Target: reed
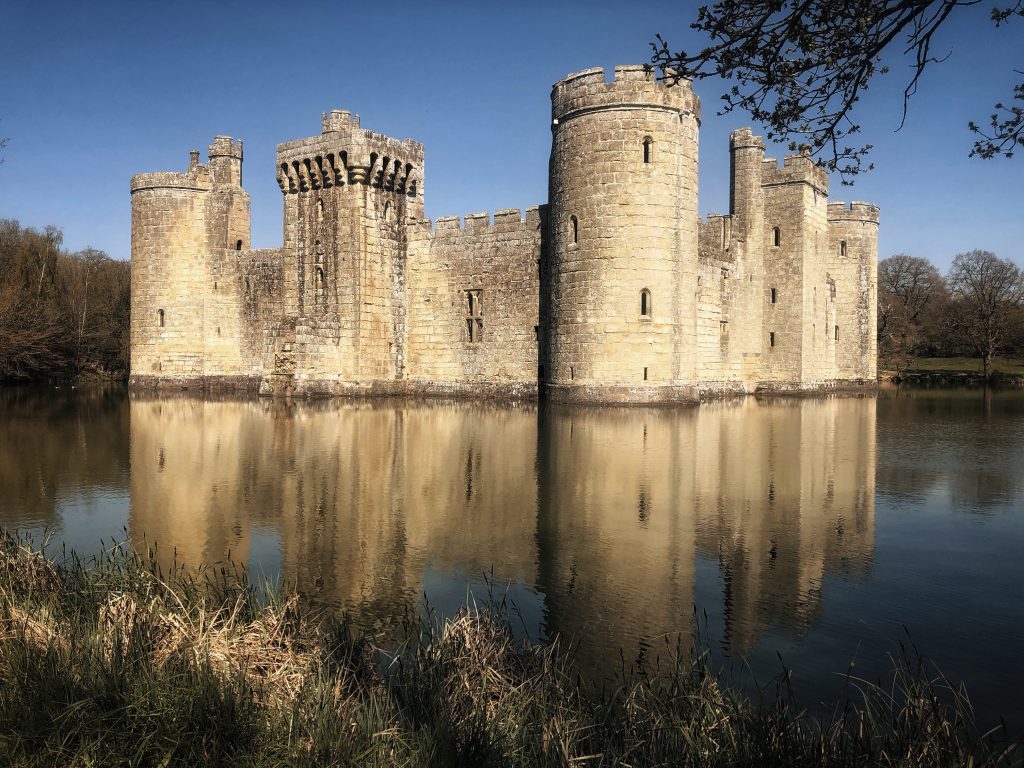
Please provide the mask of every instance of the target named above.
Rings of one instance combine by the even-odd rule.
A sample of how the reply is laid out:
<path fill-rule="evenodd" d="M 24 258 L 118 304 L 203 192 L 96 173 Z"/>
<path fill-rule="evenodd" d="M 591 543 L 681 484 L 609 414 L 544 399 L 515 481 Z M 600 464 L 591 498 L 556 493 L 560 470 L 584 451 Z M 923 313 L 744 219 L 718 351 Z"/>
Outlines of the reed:
<path fill-rule="evenodd" d="M 772 696 L 753 703 L 714 674 L 706 654 L 668 645 L 659 662 L 629 666 L 615 687 L 593 685 L 577 672 L 571 647 L 516 640 L 502 605 L 470 606 L 446 621 L 429 613 L 406 617 L 401 643 L 383 646 L 345 621 L 309 614 L 295 595 L 272 594 L 267 602 L 234 565 L 165 574 L 150 559 L 122 546 L 86 563 L 69 554 L 57 560 L 5 532 L 0 533 L 0 752 L 12 766 L 332 765 L 487 766 L 1006 766 L 1023 765 L 1019 749 L 996 732 L 978 734 L 965 692 L 927 669 L 913 649 L 898 658 L 888 684 L 854 681 L 862 695 L 821 718 L 800 710 L 783 683 Z"/>

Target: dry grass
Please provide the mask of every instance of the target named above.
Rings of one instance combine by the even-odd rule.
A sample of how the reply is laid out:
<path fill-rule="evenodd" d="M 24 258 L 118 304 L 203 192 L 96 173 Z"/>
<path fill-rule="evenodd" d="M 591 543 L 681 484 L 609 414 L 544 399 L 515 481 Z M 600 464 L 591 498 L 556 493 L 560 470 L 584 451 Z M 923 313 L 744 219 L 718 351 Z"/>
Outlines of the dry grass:
<path fill-rule="evenodd" d="M 72 557 L 59 564 L 3 533 L 0 546 L 0 750 L 4 765 L 219 765 L 656 766 L 1006 766 L 1023 764 L 1016 746 L 976 732 L 966 695 L 939 676 L 928 674 L 916 653 L 903 654 L 888 685 L 858 681 L 862 700 L 843 704 L 825 721 L 807 717 L 780 685 L 778 695 L 755 706 L 716 679 L 704 655 L 666 646 L 661 667 L 633 666 L 612 689 L 591 687 L 576 673 L 570 648 L 516 641 L 499 606 L 468 608 L 449 620 L 410 615 L 401 645 L 384 649 L 342 623 L 304 614 L 297 596 L 261 604 L 241 573 L 227 566 L 197 574 L 161 574 L 149 561 L 122 549 L 87 565 Z"/>

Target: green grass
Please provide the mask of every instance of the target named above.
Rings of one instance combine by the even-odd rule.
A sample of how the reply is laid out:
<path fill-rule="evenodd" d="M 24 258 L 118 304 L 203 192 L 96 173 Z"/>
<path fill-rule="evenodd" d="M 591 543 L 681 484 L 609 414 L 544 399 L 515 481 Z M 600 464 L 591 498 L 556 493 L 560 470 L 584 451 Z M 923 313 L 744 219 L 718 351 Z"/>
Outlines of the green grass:
<path fill-rule="evenodd" d="M 316 765 L 389 766 L 1021 766 L 1021 753 L 992 734 L 977 734 L 966 695 L 909 652 L 897 660 L 886 684 L 850 680 L 861 696 L 822 719 L 810 718 L 793 700 L 783 679 L 755 704 L 718 680 L 703 653 L 666 645 L 658 663 L 632 667 L 614 686 L 592 687 L 578 674 L 569 648 L 515 641 L 500 605 L 468 610 L 447 621 L 408 616 L 403 643 L 385 648 L 341 622 L 305 614 L 299 599 L 280 595 L 263 604 L 240 570 L 228 565 L 195 573 L 162 574 L 152 563 L 121 548 L 95 562 L 55 561 L 6 533 L 0 538 L 0 763 L 13 766 L 312 766 Z"/>
<path fill-rule="evenodd" d="M 980 358 L 962 357 L 944 357 L 942 358 L 915 358 L 906 372 L 915 373 L 950 374 L 969 373 L 982 374 L 982 363 Z M 1024 358 L 1014 357 L 997 357 L 994 362 L 994 370 L 1005 375 L 1024 376 Z"/>

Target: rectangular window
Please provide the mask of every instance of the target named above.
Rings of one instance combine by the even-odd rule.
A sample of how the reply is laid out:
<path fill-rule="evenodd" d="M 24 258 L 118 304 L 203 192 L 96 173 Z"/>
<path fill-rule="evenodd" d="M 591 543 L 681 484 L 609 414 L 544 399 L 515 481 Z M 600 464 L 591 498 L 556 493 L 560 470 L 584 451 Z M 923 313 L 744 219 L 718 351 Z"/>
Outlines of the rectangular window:
<path fill-rule="evenodd" d="M 478 289 L 465 290 L 467 316 L 465 321 L 467 330 L 467 340 L 472 343 L 483 341 L 482 290 Z"/>
<path fill-rule="evenodd" d="M 770 298 L 771 304 L 775 304 L 777 300 L 777 290 L 773 286 L 770 290 Z"/>
<path fill-rule="evenodd" d="M 837 324 L 834 328 L 834 337 L 835 341 L 839 341 L 839 327 Z"/>
<path fill-rule="evenodd" d="M 770 332 L 769 335 L 769 339 L 770 347 L 774 348 L 776 344 L 775 332 Z"/>

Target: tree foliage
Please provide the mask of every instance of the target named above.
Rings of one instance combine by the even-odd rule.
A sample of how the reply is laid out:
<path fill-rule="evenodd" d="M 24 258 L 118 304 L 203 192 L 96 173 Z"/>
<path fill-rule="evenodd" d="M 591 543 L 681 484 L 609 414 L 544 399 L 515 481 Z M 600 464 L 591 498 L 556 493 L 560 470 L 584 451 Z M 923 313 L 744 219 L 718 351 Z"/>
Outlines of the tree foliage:
<path fill-rule="evenodd" d="M 948 285 L 952 297 L 948 325 L 954 336 L 981 357 L 985 379 L 992 377 L 992 363 L 995 356 L 1012 337 L 1013 333 L 1019 326 L 1021 312 L 1024 308 L 1024 273 L 1012 261 L 1000 259 L 990 252 L 976 250 L 955 256 L 948 277 Z"/>
<path fill-rule="evenodd" d="M 735 82 L 722 97 L 722 113 L 743 109 L 766 127 L 769 140 L 787 142 L 792 150 L 806 144 L 824 167 L 841 174 L 844 184 L 873 165 L 864 163 L 872 144 L 847 143 L 862 130 L 853 119 L 854 109 L 874 78 L 889 71 L 885 58 L 900 54 L 912 60 L 903 96 L 903 116 L 925 70 L 948 56 L 933 49 L 934 37 L 940 28 L 950 29 L 960 10 L 979 5 L 982 0 L 721 0 L 701 7 L 691 27 L 709 36 L 710 44 L 698 52 L 674 51 L 660 34 L 653 44 L 652 63 L 663 68 L 667 81 L 718 76 Z M 998 103 L 986 129 L 971 121 L 968 126 L 978 137 L 970 155 L 982 157 L 1011 156 L 1018 145 L 1024 145 L 1024 111 L 1020 106 Z M 1024 15 L 1024 0 L 991 10 L 993 24 L 998 28 Z M 1024 103 L 1024 80 L 1014 88 L 1013 100 Z"/>
<path fill-rule="evenodd" d="M 55 227 L 48 227 L 42 232 L 21 226 L 14 220 L 0 220 L 0 380 L 42 380 L 62 378 L 84 373 L 121 375 L 127 372 L 130 298 L 129 266 L 93 249 L 72 253 L 62 250 L 62 235 Z"/>
<path fill-rule="evenodd" d="M 880 356 L 898 371 L 909 366 L 917 352 L 930 338 L 948 301 L 948 292 L 940 272 L 926 259 L 899 253 L 878 263 L 878 342 Z"/>

